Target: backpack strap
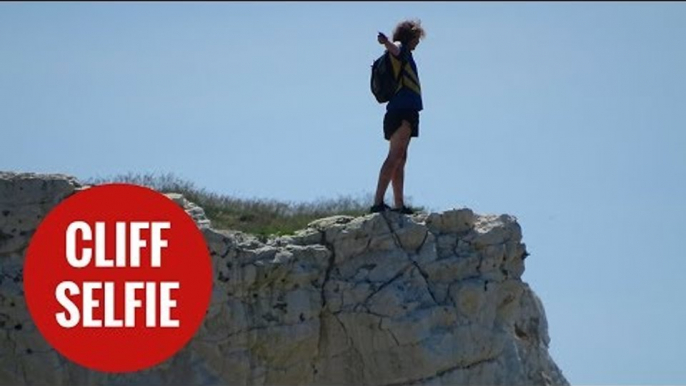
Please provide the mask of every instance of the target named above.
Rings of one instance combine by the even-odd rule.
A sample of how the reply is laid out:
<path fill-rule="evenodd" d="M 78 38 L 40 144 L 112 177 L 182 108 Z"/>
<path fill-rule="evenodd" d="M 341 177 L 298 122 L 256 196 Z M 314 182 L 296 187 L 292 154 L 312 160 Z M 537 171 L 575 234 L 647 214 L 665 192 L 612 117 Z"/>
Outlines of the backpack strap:
<path fill-rule="evenodd" d="M 397 76 L 395 76 L 398 86 L 395 91 L 397 93 L 404 85 L 403 77 L 403 73 L 405 70 L 405 66 L 407 65 L 406 54 L 404 46 L 402 46 L 400 54 L 400 59 L 396 58 L 392 53 L 388 52 L 388 55 L 391 57 L 393 70 L 395 71 L 395 66 L 393 66 L 393 61 L 399 61 L 400 65 Z"/>
<path fill-rule="evenodd" d="M 398 81 L 399 83 L 399 88 L 401 88 L 405 85 L 403 80 L 404 78 L 403 74 L 408 63 L 406 59 L 406 54 L 403 54 L 403 52 L 401 52 L 401 65 L 400 70 L 398 75 L 399 79 Z"/>

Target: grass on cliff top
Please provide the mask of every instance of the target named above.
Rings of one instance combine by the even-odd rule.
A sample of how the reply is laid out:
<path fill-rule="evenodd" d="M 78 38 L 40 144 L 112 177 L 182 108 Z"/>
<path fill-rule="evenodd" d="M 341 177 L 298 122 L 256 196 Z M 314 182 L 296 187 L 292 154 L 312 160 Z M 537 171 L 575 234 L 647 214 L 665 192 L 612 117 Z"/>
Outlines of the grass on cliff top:
<path fill-rule="evenodd" d="M 203 188 L 198 188 L 191 182 L 182 179 L 172 174 L 139 174 L 130 173 L 103 178 L 93 178 L 83 182 L 90 185 L 96 185 L 108 183 L 127 183 L 145 186 L 164 193 L 181 193 L 187 199 L 203 208 L 207 217 L 211 220 L 213 228 L 237 230 L 265 237 L 272 235 L 282 235 L 291 234 L 317 219 L 337 215 L 359 216 L 367 214 L 372 198 L 368 197 L 355 197 L 344 196 L 333 199 L 322 199 L 314 202 L 304 203 L 285 202 L 269 199 L 242 199 L 210 192 Z"/>

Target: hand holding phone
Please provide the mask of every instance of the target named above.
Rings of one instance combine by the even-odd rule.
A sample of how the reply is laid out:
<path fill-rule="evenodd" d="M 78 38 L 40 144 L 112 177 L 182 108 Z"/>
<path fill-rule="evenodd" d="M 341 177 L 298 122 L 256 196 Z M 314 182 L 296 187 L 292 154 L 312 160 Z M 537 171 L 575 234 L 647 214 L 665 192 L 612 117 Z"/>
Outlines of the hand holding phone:
<path fill-rule="evenodd" d="M 378 32 L 378 42 L 381 44 L 385 44 L 388 40 L 387 36 L 382 32 Z"/>

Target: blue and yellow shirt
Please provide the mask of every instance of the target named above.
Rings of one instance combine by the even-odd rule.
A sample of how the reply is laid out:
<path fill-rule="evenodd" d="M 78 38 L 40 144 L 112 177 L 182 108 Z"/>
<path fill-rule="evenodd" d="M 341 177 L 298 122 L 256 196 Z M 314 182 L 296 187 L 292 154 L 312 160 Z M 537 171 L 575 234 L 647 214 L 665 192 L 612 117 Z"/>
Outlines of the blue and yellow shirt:
<path fill-rule="evenodd" d="M 402 71 L 402 75 L 399 90 L 391 99 L 387 105 L 387 110 L 406 109 L 413 109 L 421 112 L 423 108 L 421 93 L 421 88 L 416 65 L 412 53 L 403 46 L 401 46 L 401 51 L 399 57 L 395 57 L 394 55 L 390 55 L 393 68 L 396 76 L 400 70 L 404 57 L 405 65 Z"/>

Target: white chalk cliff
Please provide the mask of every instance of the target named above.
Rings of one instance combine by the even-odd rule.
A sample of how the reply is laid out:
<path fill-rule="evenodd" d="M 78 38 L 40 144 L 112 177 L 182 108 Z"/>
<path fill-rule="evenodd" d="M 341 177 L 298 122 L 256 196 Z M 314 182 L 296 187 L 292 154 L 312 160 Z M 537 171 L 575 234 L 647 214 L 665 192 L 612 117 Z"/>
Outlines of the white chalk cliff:
<path fill-rule="evenodd" d="M 340 216 L 320 219 L 294 235 L 271 239 L 265 243 L 253 236 L 234 231 L 213 229 L 201 209 L 178 195 L 168 195 L 187 210 L 202 230 L 211 253 L 215 280 L 211 305 L 202 326 L 190 343 L 175 356 L 150 370 L 126 374 L 107 374 L 88 370 L 65 359 L 48 345 L 32 322 L 23 298 L 22 273 L 24 254 L 32 235 L 42 218 L 60 201 L 84 187 L 72 176 L 0 172 L 0 385 L 28 384 L 263 385 L 565 385 L 569 384 L 548 353 L 550 339 L 542 302 L 522 279 L 526 251 L 519 224 L 513 216 L 478 215 L 466 208 L 412 216 L 389 213 L 352 217 Z"/>

